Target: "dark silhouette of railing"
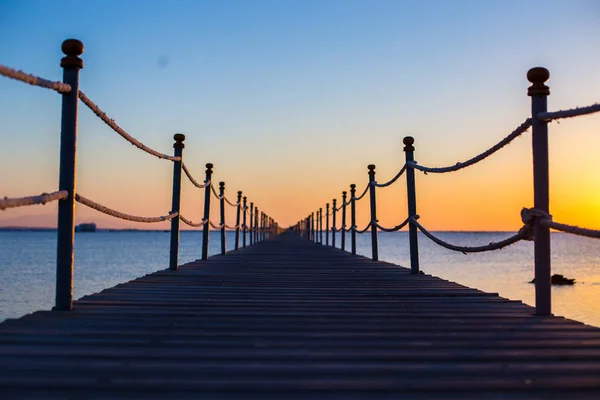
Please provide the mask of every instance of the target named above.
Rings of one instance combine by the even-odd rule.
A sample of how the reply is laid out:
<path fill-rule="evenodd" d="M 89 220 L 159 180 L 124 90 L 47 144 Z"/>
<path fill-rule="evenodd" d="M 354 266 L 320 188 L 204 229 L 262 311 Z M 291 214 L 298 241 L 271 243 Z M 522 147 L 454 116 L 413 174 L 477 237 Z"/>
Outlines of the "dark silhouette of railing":
<path fill-rule="evenodd" d="M 336 231 L 341 233 L 341 250 L 346 250 L 346 206 L 350 206 L 351 222 L 350 229 L 352 254 L 356 254 L 356 235 L 371 230 L 372 260 L 378 260 L 378 231 L 395 232 L 408 225 L 410 254 L 411 274 L 420 273 L 417 229 L 435 243 L 448 249 L 465 253 L 482 252 L 501 249 L 522 240 L 534 240 L 534 247 L 536 315 L 546 316 L 551 315 L 551 275 L 550 252 L 550 229 L 593 238 L 600 238 L 600 231 L 554 222 L 549 212 L 548 123 L 552 121 L 600 112 L 600 104 L 554 112 L 547 112 L 547 98 L 550 90 L 545 84 L 549 77 L 549 72 L 544 68 L 538 67 L 528 70 L 527 77 L 532 84 L 528 89 L 528 94 L 532 99 L 531 111 L 532 117 L 527 119 L 510 134 L 491 148 L 466 161 L 445 167 L 428 167 L 420 165 L 414 160 L 414 138 L 409 136 L 403 139 L 405 156 L 405 163 L 398 173 L 388 182 L 380 184 L 375 181 L 375 165 L 368 165 L 369 182 L 360 196 L 356 197 L 356 184 L 350 184 L 350 199 L 347 201 L 347 191 L 342 191 L 342 204 L 337 208 L 337 199 L 332 199 L 332 227 L 329 229 L 329 203 L 326 204 L 326 216 L 325 245 L 329 245 L 329 234 L 331 229 L 332 240 L 331 245 L 336 248 Z M 534 205 L 531 209 L 523 208 L 521 214 L 523 225 L 516 234 L 499 242 L 475 247 L 454 245 L 441 240 L 430 232 L 418 222 L 415 179 L 415 169 L 426 173 L 445 173 L 457 171 L 477 163 L 492 155 L 532 127 Z M 375 189 L 390 186 L 406 172 L 408 215 L 406 220 L 392 228 L 385 228 L 378 223 Z M 313 212 L 293 227 L 297 234 L 321 244 L 323 243 L 322 207 L 316 212 L 317 220 Z M 362 199 L 368 191 L 370 195 L 370 221 L 364 229 L 360 230 L 356 228 L 356 202 Z M 337 229 L 336 212 L 342 210 L 341 227 Z"/>
<path fill-rule="evenodd" d="M 225 196 L 225 182 L 219 182 L 219 194 L 212 185 L 213 164 L 207 163 L 204 183 L 197 182 L 183 161 L 183 154 L 185 135 L 179 133 L 174 135 L 174 155 L 170 156 L 159 152 L 145 145 L 130 135 L 113 120 L 109 117 L 79 89 L 79 72 L 83 67 L 83 60 L 79 57 L 84 51 L 83 43 L 75 39 L 68 39 L 62 43 L 62 50 L 65 55 L 60 64 L 63 69 L 63 82 L 54 82 L 1 65 L 0 70 L 1 75 L 33 85 L 53 90 L 62 94 L 62 103 L 59 190 L 41 195 L 18 198 L 0 198 L 0 210 L 58 201 L 57 264 L 56 297 L 54 310 L 71 310 L 73 301 L 74 237 L 74 219 L 75 201 L 111 216 L 135 222 L 151 223 L 171 221 L 169 269 L 178 270 L 180 221 L 190 226 L 203 228 L 202 247 L 202 261 L 208 259 L 209 231 L 211 226 L 220 232 L 220 254 L 226 254 L 226 229 L 235 230 L 235 251 L 240 247 L 240 231 L 242 235 L 242 247 L 246 247 L 248 235 L 250 245 L 277 235 L 279 227 L 275 220 L 263 212 L 254 207 L 254 203 L 250 203 L 250 224 L 246 225 L 248 210 L 246 197 L 242 197 L 242 192 L 238 190 L 236 201 L 232 202 Z M 78 119 L 78 100 L 80 100 L 113 130 L 135 146 L 149 154 L 173 162 L 172 205 L 168 215 L 155 217 L 145 217 L 126 214 L 109 208 L 84 197 L 76 192 L 76 146 Z M 204 189 L 204 215 L 202 222 L 194 223 L 181 215 L 181 187 L 182 171 L 196 188 Z M 220 217 L 218 225 L 210 220 L 210 209 L 211 191 L 220 202 Z M 228 226 L 225 222 L 225 203 L 236 209 L 236 226 Z"/>

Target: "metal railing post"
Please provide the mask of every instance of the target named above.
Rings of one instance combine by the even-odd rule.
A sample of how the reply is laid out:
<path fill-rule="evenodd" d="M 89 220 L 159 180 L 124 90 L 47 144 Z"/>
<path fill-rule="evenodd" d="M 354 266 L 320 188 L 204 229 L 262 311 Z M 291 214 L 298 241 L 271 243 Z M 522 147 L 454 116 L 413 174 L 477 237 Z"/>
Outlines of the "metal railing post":
<path fill-rule="evenodd" d="M 234 245 L 235 250 L 239 250 L 240 234 L 240 216 L 242 203 L 241 201 L 242 195 L 242 191 L 238 191 L 237 202 L 236 219 L 235 240 L 235 247 Z"/>
<path fill-rule="evenodd" d="M 342 195 L 342 211 L 341 232 L 341 250 L 345 251 L 346 233 L 346 204 L 347 192 L 343 190 Z"/>
<path fill-rule="evenodd" d="M 415 174 L 415 170 L 409 166 L 414 160 L 414 138 L 409 136 L 408 136 L 403 139 L 406 164 L 407 166 L 406 173 L 408 208 L 408 217 L 415 217 L 417 212 L 416 207 L 416 197 Z M 419 274 L 419 264 L 418 243 L 417 228 L 411 221 L 409 224 L 409 240 L 410 250 L 411 270 L 411 274 Z"/>
<path fill-rule="evenodd" d="M 378 221 L 377 216 L 376 197 L 375 174 L 375 170 L 376 166 L 371 164 L 368 167 L 370 199 L 371 228 L 372 254 L 372 258 L 374 261 L 378 261 L 378 236 L 377 225 L 376 225 Z"/>
<path fill-rule="evenodd" d="M 220 236 L 221 254 L 226 254 L 226 237 L 225 216 L 225 201 L 224 197 L 225 187 L 225 182 L 219 182 L 219 186 L 220 208 Z"/>
<path fill-rule="evenodd" d="M 211 184 L 211 180 L 213 164 L 211 163 L 207 163 L 206 166 L 205 186 L 204 201 L 204 214 L 203 219 L 205 222 L 203 227 L 202 250 L 202 260 L 207 260 L 209 247 L 210 217 Z"/>
<path fill-rule="evenodd" d="M 253 232 L 254 210 L 254 205 L 252 201 L 250 204 L 250 214 L 249 218 L 250 222 L 249 229 L 249 244 L 252 245 L 253 245 L 254 241 Z"/>
<path fill-rule="evenodd" d="M 59 180 L 59 190 L 65 190 L 69 193 L 67 197 L 58 201 L 57 259 L 55 305 L 54 310 L 71 310 L 73 294 L 74 246 L 74 229 L 76 185 L 76 151 L 78 116 L 78 102 L 79 72 L 83 67 L 83 60 L 78 57 L 84 52 L 83 43 L 75 39 L 68 39 L 63 42 L 61 48 L 65 56 L 61 60 L 60 65 L 63 69 L 63 82 L 71 86 L 71 91 L 62 95 Z"/>
<path fill-rule="evenodd" d="M 325 238 L 325 245 L 328 246 L 329 246 L 329 205 L 330 207 L 329 203 L 326 203 L 326 219 Z"/>
<path fill-rule="evenodd" d="M 314 212 L 312 212 L 311 215 L 311 239 L 312 241 L 316 241 L 315 226 L 315 219 Z"/>
<path fill-rule="evenodd" d="M 255 212 L 254 219 L 255 217 L 254 224 L 254 233 L 253 231 L 254 237 L 254 243 L 256 244 L 259 240 L 258 233 L 259 225 L 258 220 L 259 222 L 259 211 L 258 207 L 255 207 Z"/>
<path fill-rule="evenodd" d="M 351 207 L 351 253 L 356 255 L 356 196 L 355 198 L 356 191 L 356 187 L 355 183 L 350 185 Z"/>
<path fill-rule="evenodd" d="M 337 200 L 333 198 L 332 203 L 332 247 L 336 248 L 336 213 L 337 211 L 336 206 Z"/>
<path fill-rule="evenodd" d="M 246 245 L 246 241 L 247 223 L 247 198 L 245 195 L 243 198 L 243 207 L 244 211 L 243 216 L 243 223 L 242 230 L 243 234 L 242 245 L 245 249 Z"/>
<path fill-rule="evenodd" d="M 532 84 L 528 89 L 528 94 L 531 98 L 533 167 L 534 193 L 534 208 L 549 215 L 549 178 L 548 133 L 548 123 L 537 118 L 538 113 L 547 112 L 547 97 L 550 93 L 548 86 L 544 84 L 549 78 L 549 71 L 541 66 L 529 70 L 526 77 Z M 541 225 L 539 220 L 544 217 L 534 216 L 533 222 L 534 238 L 535 290 L 536 309 L 535 314 L 541 316 L 551 316 L 551 261 L 550 252 L 551 248 L 550 229 Z"/>
<path fill-rule="evenodd" d="M 173 146 L 174 148 L 174 156 L 180 158 L 180 161 L 173 161 L 173 167 L 172 203 L 171 213 L 175 212 L 180 213 L 181 193 L 181 181 L 182 163 L 185 135 L 181 134 L 175 134 L 174 137 L 175 142 Z M 178 256 L 180 233 L 180 214 L 176 217 L 171 219 L 170 251 L 169 266 L 170 270 L 178 270 Z"/>

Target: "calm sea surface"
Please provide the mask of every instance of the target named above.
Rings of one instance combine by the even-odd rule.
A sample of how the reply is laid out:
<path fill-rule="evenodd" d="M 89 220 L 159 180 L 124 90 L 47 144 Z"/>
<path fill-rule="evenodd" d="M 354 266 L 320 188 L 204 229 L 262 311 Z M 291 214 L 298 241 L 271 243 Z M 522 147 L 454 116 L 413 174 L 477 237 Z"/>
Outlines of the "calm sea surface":
<path fill-rule="evenodd" d="M 140 232 L 112 232 L 80 233 L 76 234 L 74 298 L 84 296 L 155 271 L 168 268 L 169 233 L 159 232 Z M 56 232 L 0 232 L 0 320 L 18 317 L 37 310 L 50 309 L 54 300 L 56 241 Z M 468 286 L 499 294 L 504 297 L 521 300 L 530 305 L 534 305 L 534 285 L 528 283 L 533 277 L 533 243 L 521 242 L 506 249 L 489 253 L 465 255 L 448 251 L 419 236 L 421 269 L 427 273 Z M 552 273 L 559 273 L 578 280 L 575 286 L 552 287 L 553 313 L 600 327 L 600 240 L 587 239 L 554 232 L 552 236 Z M 394 233 L 379 233 L 380 259 L 409 267 L 408 235 L 404 232 Z M 510 235 L 506 233 L 447 232 L 438 234 L 442 239 L 461 245 L 478 245 L 500 240 Z M 181 232 L 180 264 L 200 258 L 201 232 Z M 358 235 L 357 248 L 359 254 L 370 256 L 370 235 Z M 218 234 L 211 234 L 210 255 L 219 252 Z M 227 233 L 228 250 L 233 247 L 233 233 Z"/>

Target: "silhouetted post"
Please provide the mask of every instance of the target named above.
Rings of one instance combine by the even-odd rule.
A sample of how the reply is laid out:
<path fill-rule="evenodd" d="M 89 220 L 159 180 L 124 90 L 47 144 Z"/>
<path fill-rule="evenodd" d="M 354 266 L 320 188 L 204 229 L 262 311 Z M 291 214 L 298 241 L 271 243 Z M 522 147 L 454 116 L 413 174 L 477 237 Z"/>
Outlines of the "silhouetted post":
<path fill-rule="evenodd" d="M 343 190 L 342 195 L 342 217 L 341 226 L 341 248 L 344 252 L 345 250 L 345 243 L 346 235 L 345 237 L 346 229 L 346 204 L 347 192 Z"/>
<path fill-rule="evenodd" d="M 249 242 L 251 246 L 254 242 L 253 233 L 253 210 L 254 206 L 252 201 L 250 204 L 250 214 L 249 218 L 250 222 L 249 231 Z"/>
<path fill-rule="evenodd" d="M 74 245 L 74 219 L 76 188 L 76 152 L 78 109 L 79 70 L 83 68 L 83 60 L 78 57 L 84 52 L 83 43 L 75 39 L 67 39 L 62 44 L 62 51 L 66 56 L 61 59 L 60 65 L 63 69 L 63 82 L 71 86 L 71 92 L 62 94 L 61 132 L 60 147 L 59 190 L 65 190 L 69 193 L 67 197 L 58 201 L 57 263 L 56 278 L 56 293 L 54 310 L 71 310 L 73 293 Z"/>
<path fill-rule="evenodd" d="M 319 209 L 319 244 L 323 244 L 323 218 L 322 211 L 323 211 L 322 207 L 320 208 Z"/>
<path fill-rule="evenodd" d="M 171 213 L 175 212 L 180 213 L 181 186 L 182 157 L 184 145 L 185 135 L 181 134 L 175 134 L 174 137 L 175 142 L 173 146 L 174 148 L 174 156 L 180 158 L 180 161 L 173 161 L 173 175 L 172 198 L 172 202 Z M 170 253 L 169 266 L 170 270 L 177 270 L 178 266 L 178 254 L 180 234 L 180 215 L 179 213 L 176 217 L 171 219 Z"/>
<path fill-rule="evenodd" d="M 333 198 L 332 203 L 332 247 L 336 248 L 335 247 L 336 245 L 336 214 L 337 211 L 336 206 L 337 200 Z"/>
<path fill-rule="evenodd" d="M 305 236 L 309 241 L 310 239 L 310 216 L 308 216 L 305 221 Z"/>
<path fill-rule="evenodd" d="M 204 215 L 203 219 L 205 222 L 203 226 L 202 251 L 202 260 L 207 260 L 208 256 L 209 244 L 209 239 L 210 225 L 209 221 L 210 217 L 211 183 L 211 178 L 213 171 L 212 172 L 213 164 L 211 163 L 207 163 L 206 166 L 205 186 L 204 201 Z"/>
<path fill-rule="evenodd" d="M 311 215 L 311 239 L 312 241 L 316 241 L 315 228 L 315 219 L 314 212 L 312 212 Z"/>
<path fill-rule="evenodd" d="M 549 182 L 548 129 L 547 122 L 537 118 L 538 113 L 547 112 L 547 97 L 550 93 L 549 87 L 544 84 L 549 78 L 549 71 L 541 66 L 529 70 L 526 77 L 532 84 L 528 89 L 528 95 L 531 96 L 532 124 L 533 167 L 534 183 L 534 208 L 549 215 Z M 551 316 L 551 284 L 550 229 L 541 225 L 540 220 L 544 217 L 533 216 L 534 244 L 536 316 Z"/>
<path fill-rule="evenodd" d="M 356 255 L 356 196 L 355 198 L 356 191 L 356 187 L 355 183 L 350 185 L 351 207 L 351 253 Z"/>
<path fill-rule="evenodd" d="M 221 254 L 226 254 L 226 237 L 225 216 L 225 201 L 224 197 L 225 187 L 225 182 L 219 182 L 220 212 L 220 234 L 221 250 Z"/>
<path fill-rule="evenodd" d="M 254 218 L 255 216 L 254 227 L 254 243 L 258 243 L 259 239 L 258 235 L 259 229 L 259 210 L 257 206 L 255 209 L 255 213 Z"/>
<path fill-rule="evenodd" d="M 369 177 L 370 204 L 371 220 L 371 228 L 372 250 L 372 258 L 374 261 L 378 261 L 378 238 L 377 225 L 376 225 L 378 221 L 377 216 L 376 201 L 375 170 L 376 166 L 371 164 L 367 167 L 369 171 L 368 173 Z"/>
<path fill-rule="evenodd" d="M 259 241 L 264 241 L 265 222 L 265 213 L 263 212 L 261 212 L 260 218 Z"/>
<path fill-rule="evenodd" d="M 243 198 L 243 211 L 244 209 L 243 218 L 243 224 L 242 228 L 243 236 L 242 245 L 245 249 L 246 245 L 246 240 L 247 224 L 246 226 L 247 220 L 247 198 L 245 195 Z"/>
<path fill-rule="evenodd" d="M 407 186 L 408 210 L 408 217 L 416 217 L 417 213 L 416 206 L 415 170 L 409 166 L 414 160 L 414 138 L 408 136 L 403 139 L 406 163 L 408 167 L 406 168 Z M 411 222 L 409 222 L 409 240 L 410 250 L 411 270 L 411 274 L 419 274 L 419 263 L 418 244 L 417 227 Z"/>
<path fill-rule="evenodd" d="M 325 242 L 326 246 L 329 246 L 329 203 L 326 203 L 326 219 L 325 238 Z"/>
<path fill-rule="evenodd" d="M 235 240 L 235 250 L 239 250 L 240 232 L 240 222 L 241 204 L 242 192 L 238 190 L 237 202 L 236 219 Z"/>

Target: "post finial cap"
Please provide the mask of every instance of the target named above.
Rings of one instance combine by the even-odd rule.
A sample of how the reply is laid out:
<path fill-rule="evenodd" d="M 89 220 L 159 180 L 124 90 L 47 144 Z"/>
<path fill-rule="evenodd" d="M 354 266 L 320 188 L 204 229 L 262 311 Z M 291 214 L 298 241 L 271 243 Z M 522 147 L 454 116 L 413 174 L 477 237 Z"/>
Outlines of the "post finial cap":
<path fill-rule="evenodd" d="M 76 39 L 68 39 L 64 41 L 61 46 L 61 49 L 64 54 L 68 56 L 72 56 L 76 57 L 81 55 L 84 51 L 84 46 L 82 42 Z"/>
<path fill-rule="evenodd" d="M 240 197 L 242 195 L 242 191 L 238 191 L 237 193 Z"/>
<path fill-rule="evenodd" d="M 413 151 L 415 150 L 413 145 L 415 141 L 413 137 L 411 136 L 407 136 L 403 138 L 403 142 L 405 146 L 404 149 L 405 153 L 407 151 Z"/>
<path fill-rule="evenodd" d="M 205 165 L 207 169 L 211 169 L 215 166 L 211 163 L 206 163 L 206 165 Z"/>
<path fill-rule="evenodd" d="M 527 80 L 533 84 L 528 88 L 528 95 L 530 96 L 539 95 L 546 96 L 550 94 L 549 87 L 544 84 L 550 77 L 549 71 L 543 67 L 534 67 L 529 70 L 527 74 Z"/>
<path fill-rule="evenodd" d="M 222 181 L 220 182 L 219 183 L 220 188 L 223 188 L 225 186 L 225 182 Z"/>
<path fill-rule="evenodd" d="M 355 190 L 356 186 L 356 184 L 350 184 L 350 186 L 351 190 Z"/>
<path fill-rule="evenodd" d="M 342 194 L 344 196 L 348 195 L 347 194 L 347 191 L 343 191 Z"/>
<path fill-rule="evenodd" d="M 174 134 L 173 139 L 177 142 L 181 142 L 185 141 L 186 138 L 184 134 L 179 133 L 175 133 L 177 134 Z"/>
<path fill-rule="evenodd" d="M 377 167 L 373 164 L 369 164 L 367 167 L 369 171 L 370 170 L 371 171 L 375 169 Z"/>

